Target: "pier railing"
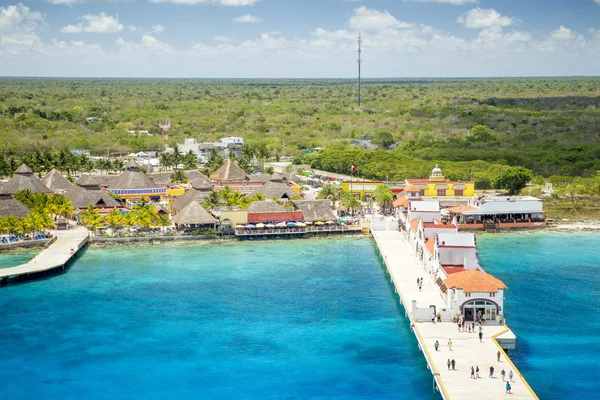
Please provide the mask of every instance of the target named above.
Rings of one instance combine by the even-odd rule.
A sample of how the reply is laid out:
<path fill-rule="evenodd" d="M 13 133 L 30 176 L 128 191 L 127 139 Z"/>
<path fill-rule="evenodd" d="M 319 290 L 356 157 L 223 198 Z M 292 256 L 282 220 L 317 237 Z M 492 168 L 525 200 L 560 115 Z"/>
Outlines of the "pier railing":
<path fill-rule="evenodd" d="M 362 229 L 360 225 L 351 225 L 349 226 L 314 227 L 298 228 L 278 228 L 256 229 L 245 229 L 243 230 L 239 229 L 235 231 L 236 236 L 250 236 L 271 235 L 294 234 L 319 233 L 327 233 L 355 231 L 359 232 Z"/>

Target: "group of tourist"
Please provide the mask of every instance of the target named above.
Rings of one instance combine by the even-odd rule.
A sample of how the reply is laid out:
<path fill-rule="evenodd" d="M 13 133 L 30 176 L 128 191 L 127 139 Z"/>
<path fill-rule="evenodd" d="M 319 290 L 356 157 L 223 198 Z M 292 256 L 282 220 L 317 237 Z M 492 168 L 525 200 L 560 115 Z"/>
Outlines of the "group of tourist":
<path fill-rule="evenodd" d="M 505 382 L 505 389 L 507 394 L 512 394 L 512 388 L 511 383 L 514 375 L 512 370 L 509 370 L 508 376 L 508 380 L 506 380 L 506 371 L 502 368 L 501 373 L 502 381 Z M 470 379 L 480 379 L 479 371 L 480 372 L 479 366 L 470 366 Z M 448 358 L 447 363 L 448 370 L 456 370 L 456 361 L 453 357 L 452 359 Z M 489 378 L 494 378 L 494 374 L 495 370 L 494 366 L 489 366 Z M 451 337 L 448 341 L 448 350 L 452 352 L 452 342 Z M 434 344 L 435 351 L 439 351 L 439 342 L 437 339 Z M 501 353 L 498 349 L 497 356 L 497 362 L 500 362 Z M 481 340 L 482 331 L 480 331 L 480 338 Z"/>

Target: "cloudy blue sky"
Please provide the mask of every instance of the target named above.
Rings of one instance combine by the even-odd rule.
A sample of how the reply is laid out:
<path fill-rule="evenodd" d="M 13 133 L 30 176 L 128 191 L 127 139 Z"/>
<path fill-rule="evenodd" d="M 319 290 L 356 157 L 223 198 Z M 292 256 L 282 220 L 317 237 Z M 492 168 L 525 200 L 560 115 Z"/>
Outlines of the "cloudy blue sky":
<path fill-rule="evenodd" d="M 351 77 L 356 75 L 356 37 L 360 31 L 363 38 L 363 72 L 365 77 L 440 77 L 597 75 L 600 70 L 600 0 L 39 0 L 14 3 L 9 0 L 0 0 L 0 76 L 186 77 Z"/>

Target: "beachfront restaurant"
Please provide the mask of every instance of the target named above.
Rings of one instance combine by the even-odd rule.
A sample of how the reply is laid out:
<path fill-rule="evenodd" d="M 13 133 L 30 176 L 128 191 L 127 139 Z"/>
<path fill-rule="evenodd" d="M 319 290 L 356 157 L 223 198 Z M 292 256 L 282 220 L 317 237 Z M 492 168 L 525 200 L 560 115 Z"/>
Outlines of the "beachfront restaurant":
<path fill-rule="evenodd" d="M 471 198 L 467 206 L 452 207 L 448 209 L 450 216 L 456 216 L 460 228 L 465 229 L 481 229 L 485 228 L 491 224 L 498 228 L 507 228 L 534 227 L 545 226 L 546 222 L 542 208 L 542 200 L 531 196 L 512 197 L 498 196 L 480 196 Z"/>

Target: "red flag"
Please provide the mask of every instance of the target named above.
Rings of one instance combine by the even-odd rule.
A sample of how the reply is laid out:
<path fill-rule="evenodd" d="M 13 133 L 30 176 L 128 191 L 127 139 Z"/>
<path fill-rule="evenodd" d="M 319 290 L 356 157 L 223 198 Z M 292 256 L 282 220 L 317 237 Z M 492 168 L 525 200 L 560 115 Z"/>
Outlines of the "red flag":
<path fill-rule="evenodd" d="M 351 171 L 352 173 L 356 173 L 357 171 L 356 167 L 353 165 L 352 164 Z"/>

